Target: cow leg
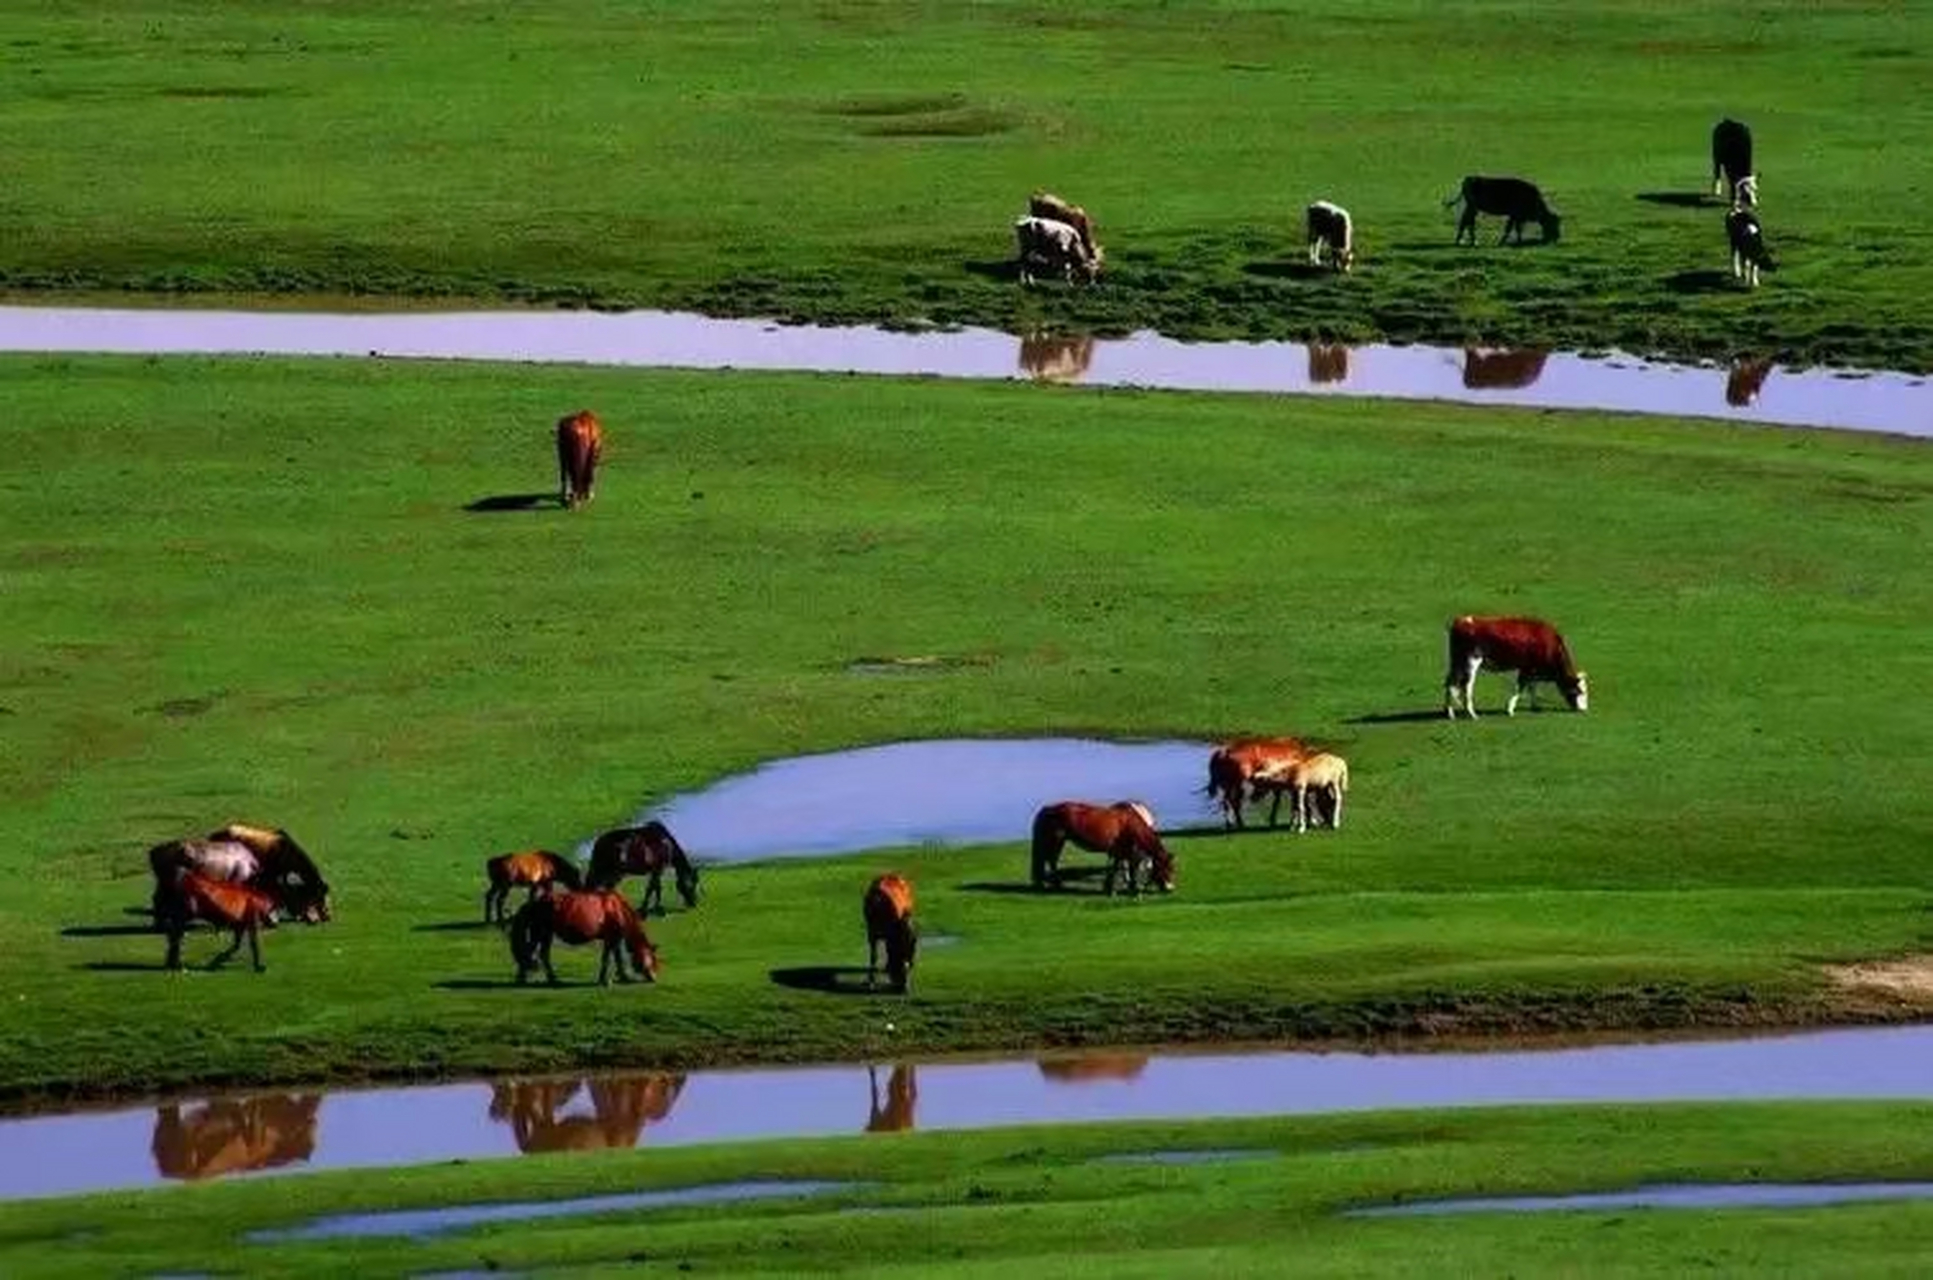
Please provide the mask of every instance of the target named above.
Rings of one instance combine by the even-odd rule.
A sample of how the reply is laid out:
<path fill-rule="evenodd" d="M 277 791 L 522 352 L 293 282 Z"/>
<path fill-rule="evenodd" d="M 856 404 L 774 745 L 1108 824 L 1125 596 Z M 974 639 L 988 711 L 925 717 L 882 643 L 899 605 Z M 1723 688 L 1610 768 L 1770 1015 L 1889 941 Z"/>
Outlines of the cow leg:
<path fill-rule="evenodd" d="M 1467 234 L 1472 247 L 1476 242 L 1476 212 L 1473 206 L 1466 205 L 1460 216 L 1453 243 L 1461 243 Z"/>
<path fill-rule="evenodd" d="M 1474 685 L 1481 663 L 1481 657 L 1473 655 L 1463 666 L 1461 672 L 1453 668 L 1446 689 L 1446 711 L 1450 719 L 1455 719 L 1455 709 L 1459 698 L 1467 715 L 1472 719 L 1479 718 L 1474 702 Z"/>
<path fill-rule="evenodd" d="M 1519 701 L 1532 686 L 1530 681 L 1525 678 L 1520 674 L 1513 692 L 1506 704 L 1506 716 L 1514 716 Z"/>

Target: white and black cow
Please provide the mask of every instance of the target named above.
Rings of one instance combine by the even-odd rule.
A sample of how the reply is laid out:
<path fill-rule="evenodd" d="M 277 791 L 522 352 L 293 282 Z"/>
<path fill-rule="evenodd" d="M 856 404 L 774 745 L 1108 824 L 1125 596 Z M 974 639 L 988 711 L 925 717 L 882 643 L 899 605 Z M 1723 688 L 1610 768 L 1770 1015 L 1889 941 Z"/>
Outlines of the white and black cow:
<path fill-rule="evenodd" d="M 1777 271 L 1777 266 L 1764 242 L 1760 222 L 1755 212 L 1739 204 L 1731 209 L 1726 218 L 1726 230 L 1732 254 L 1732 271 L 1734 276 L 1744 279 L 1748 288 L 1756 288 L 1759 282 L 1760 271 Z"/>
<path fill-rule="evenodd" d="M 1514 177 L 1465 176 L 1457 194 L 1444 202 L 1446 208 L 1462 202 L 1463 206 L 1453 243 L 1460 243 L 1467 235 L 1472 246 L 1476 243 L 1476 223 L 1479 213 L 1505 217 L 1506 223 L 1498 244 L 1504 243 L 1514 230 L 1518 244 L 1522 244 L 1524 222 L 1534 220 L 1539 223 L 1545 243 L 1555 243 L 1559 238 L 1561 218 L 1548 207 L 1540 191 L 1533 183 Z"/>
<path fill-rule="evenodd" d="M 1047 218 L 1029 216 L 1018 219 L 1014 224 L 1017 242 L 1019 278 L 1022 284 L 1033 284 L 1035 267 L 1059 274 L 1071 284 L 1078 272 L 1082 280 L 1091 282 L 1098 272 L 1098 262 L 1089 254 L 1078 230 L 1070 224 Z"/>
<path fill-rule="evenodd" d="M 1350 272 L 1354 258 L 1352 217 L 1347 210 L 1327 200 L 1317 200 L 1307 207 L 1306 214 L 1308 262 L 1312 266 L 1322 266 L 1324 249 L 1328 252 L 1330 265 L 1335 272 Z"/>
<path fill-rule="evenodd" d="M 1751 132 L 1745 124 L 1726 117 L 1714 126 L 1711 137 L 1713 195 L 1725 195 L 1726 182 L 1730 183 L 1732 204 L 1748 208 L 1757 205 L 1757 180 L 1753 163 L 1753 144 Z"/>

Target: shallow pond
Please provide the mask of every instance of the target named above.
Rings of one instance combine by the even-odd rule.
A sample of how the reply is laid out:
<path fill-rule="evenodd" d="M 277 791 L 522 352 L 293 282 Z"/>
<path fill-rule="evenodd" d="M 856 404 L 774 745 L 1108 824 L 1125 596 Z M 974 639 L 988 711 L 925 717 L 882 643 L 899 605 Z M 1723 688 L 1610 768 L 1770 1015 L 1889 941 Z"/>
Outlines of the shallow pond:
<path fill-rule="evenodd" d="M 267 1170 L 366 1168 L 543 1152 L 584 1151 L 778 1137 L 971 1128 L 1013 1124 L 1285 1114 L 1513 1104 L 1801 1099 L 1933 1099 L 1933 1026 L 1816 1032 L 1767 1038 L 1416 1054 L 1351 1051 L 1220 1053 L 1129 1051 L 1019 1059 L 704 1071 L 473 1082 L 409 1088 L 247 1094 L 0 1122 L 0 1199 L 62 1194 Z"/>
<path fill-rule="evenodd" d="M 1617 356 L 1601 359 L 1538 351 L 1261 342 L 1185 343 L 1145 331 L 1117 339 L 1009 334 L 981 329 L 910 333 L 863 327 L 796 326 L 668 312 L 541 311 L 337 313 L 0 306 L 0 351 L 159 354 L 265 354 L 462 359 L 717 369 L 794 370 L 998 379 L 1193 390 L 1352 395 L 1717 417 L 1741 421 L 1933 436 L 1933 391 L 1923 378 L 1903 374 L 1791 369 L 1752 359 L 1727 367 L 1674 365 Z"/>

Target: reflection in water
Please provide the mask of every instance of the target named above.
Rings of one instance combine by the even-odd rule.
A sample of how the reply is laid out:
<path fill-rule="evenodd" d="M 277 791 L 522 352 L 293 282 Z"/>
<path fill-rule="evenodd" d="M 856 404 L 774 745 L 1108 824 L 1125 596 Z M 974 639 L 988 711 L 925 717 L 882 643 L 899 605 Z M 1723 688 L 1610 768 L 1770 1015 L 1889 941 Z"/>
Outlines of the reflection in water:
<path fill-rule="evenodd" d="M 1150 1062 L 1150 1055 L 1110 1054 L 1090 1054 L 1070 1057 L 1039 1058 L 1037 1065 L 1042 1076 L 1050 1081 L 1072 1083 L 1108 1080 L 1131 1081 L 1139 1078 Z"/>
<path fill-rule="evenodd" d="M 1345 382 L 1348 377 L 1350 348 L 1342 344 L 1311 343 L 1308 347 L 1308 376 L 1311 384 L 1328 384 Z"/>
<path fill-rule="evenodd" d="M 1019 368 L 1037 381 L 1078 382 L 1089 370 L 1095 353 L 1095 338 L 1090 334 L 1074 335 L 1033 334 L 1021 337 L 1019 352 Z"/>
<path fill-rule="evenodd" d="M 870 1063 L 867 1068 L 871 1100 L 870 1112 L 866 1132 L 896 1132 L 914 1129 L 917 1098 L 917 1080 L 915 1064 L 900 1063 L 893 1066 L 886 1089 L 883 1105 L 875 1068 Z"/>
<path fill-rule="evenodd" d="M 296 1095 L 274 1094 L 235 1098 L 218 1098 L 196 1105 L 168 1104 L 156 1108 L 152 1141 L 155 1167 L 163 1178 L 194 1180 L 306 1162 L 314 1153 L 320 1094 L 309 1093 Z"/>
<path fill-rule="evenodd" d="M 587 1080 L 515 1080 L 493 1085 L 489 1111 L 490 1119 L 509 1122 L 519 1151 L 526 1153 L 632 1148 L 637 1145 L 647 1124 L 664 1121 L 686 1083 L 685 1074 L 643 1073 L 592 1077 Z M 558 1114 L 588 1085 L 590 1113 Z"/>
<path fill-rule="evenodd" d="M 1767 359 L 1743 359 L 1733 362 L 1728 375 L 1725 392 L 1726 402 L 1732 406 L 1742 408 L 1752 406 L 1773 366 L 1773 360 Z"/>
<path fill-rule="evenodd" d="M 1464 350 L 1463 385 L 1469 389 L 1522 389 L 1533 385 L 1542 374 L 1549 352 L 1531 349 L 1506 349 L 1488 350 L 1466 346 Z"/>

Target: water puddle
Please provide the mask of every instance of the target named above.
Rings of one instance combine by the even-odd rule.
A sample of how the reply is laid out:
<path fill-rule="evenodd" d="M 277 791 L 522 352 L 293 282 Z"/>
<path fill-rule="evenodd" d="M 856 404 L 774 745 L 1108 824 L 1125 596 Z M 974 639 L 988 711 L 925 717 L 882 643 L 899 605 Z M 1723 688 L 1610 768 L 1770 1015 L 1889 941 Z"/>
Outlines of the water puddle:
<path fill-rule="evenodd" d="M 1764 360 L 1742 360 L 1728 367 L 1675 365 L 1618 356 L 1600 358 L 1536 351 L 1263 342 L 1185 343 L 1145 331 L 1121 339 L 1008 334 L 986 329 L 909 333 L 866 327 L 796 326 L 668 312 L 541 311 L 357 313 L 26 307 L 0 307 L 0 350 L 38 353 L 251 354 L 457 359 L 687 368 L 823 371 L 1198 390 L 1384 397 L 1713 417 L 1745 422 L 1933 436 L 1933 391 L 1923 378 L 1903 374 L 1777 367 Z"/>
<path fill-rule="evenodd" d="M 480 1225 L 639 1210 L 741 1202 L 746 1200 L 816 1196 L 833 1191 L 857 1189 L 865 1184 L 808 1180 L 738 1182 L 557 1200 L 483 1204 L 326 1216 L 297 1227 L 247 1232 L 244 1239 L 257 1243 L 400 1237 L 422 1240 Z"/>
<path fill-rule="evenodd" d="M 1515 1213 L 1636 1209 L 1720 1209 L 1754 1207 L 1812 1207 L 1847 1203 L 1933 1199 L 1933 1183 L 1923 1182 L 1836 1184 L 1681 1184 L 1640 1187 L 1628 1191 L 1566 1195 L 1452 1199 L 1360 1208 L 1347 1211 L 1345 1217 L 1397 1217 L 1481 1213 Z"/>
<path fill-rule="evenodd" d="M 638 824 L 654 818 L 666 824 L 696 860 L 726 862 L 769 857 L 821 855 L 895 846 L 940 846 L 1025 841 L 1039 806 L 1066 798 L 1107 802 L 1133 798 L 1150 806 L 1162 828 L 1177 828 L 1217 819 L 1201 792 L 1211 743 L 1178 741 L 1135 743 L 1072 739 L 971 739 L 907 742 L 782 760 L 668 801 L 636 816 Z"/>
<path fill-rule="evenodd" d="M 1463 1052 L 1274 1051 L 1242 1053 L 1124 1052 L 997 1060 L 662 1072 L 213 1098 L 202 1102 L 0 1120 L 0 1200 L 154 1185 L 167 1179 L 272 1170 L 370 1168 L 553 1152 L 910 1130 L 946 1130 L 1017 1124 L 1190 1118 L 1525 1104 L 1803 1099 L 1933 1100 L 1933 1027 L 1891 1027 L 1748 1039 Z M 239 1111 L 242 1130 L 260 1135 L 246 1147 L 198 1133 L 195 1118 L 208 1116 L 209 1134 L 228 1134 Z M 197 1166 L 182 1160 L 180 1144 L 232 1153 Z M 282 1105 L 307 1096 L 321 1099 L 314 1109 Z M 281 1153 L 297 1150 L 303 1158 L 276 1163 Z"/>

